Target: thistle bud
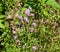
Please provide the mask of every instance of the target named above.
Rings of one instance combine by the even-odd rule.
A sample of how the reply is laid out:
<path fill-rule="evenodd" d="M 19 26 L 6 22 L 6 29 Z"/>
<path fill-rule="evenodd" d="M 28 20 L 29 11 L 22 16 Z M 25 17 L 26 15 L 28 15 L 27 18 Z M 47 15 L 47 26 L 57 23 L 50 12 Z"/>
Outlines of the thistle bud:
<path fill-rule="evenodd" d="M 30 10 L 28 9 L 26 9 L 25 13 L 28 17 L 30 14 Z"/>
<path fill-rule="evenodd" d="M 25 16 L 24 21 L 27 23 L 29 23 L 28 17 L 27 19 Z"/>

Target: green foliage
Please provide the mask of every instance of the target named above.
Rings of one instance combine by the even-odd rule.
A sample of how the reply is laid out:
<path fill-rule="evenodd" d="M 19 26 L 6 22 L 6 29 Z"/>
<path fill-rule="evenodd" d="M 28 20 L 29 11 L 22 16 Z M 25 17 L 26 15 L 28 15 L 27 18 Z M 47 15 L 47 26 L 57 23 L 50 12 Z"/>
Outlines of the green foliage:
<path fill-rule="evenodd" d="M 48 5 L 49 5 L 56 9 L 60 9 L 59 3 L 58 5 L 57 2 L 54 0 L 50 1 L 52 0 L 50 0 L 46 2 L 47 4 Z"/>
<path fill-rule="evenodd" d="M 1 23 L 5 21 L 1 19 L 4 18 L 4 15 L 0 15 L 0 28 L 4 28 L 5 27 L 3 23 Z"/>

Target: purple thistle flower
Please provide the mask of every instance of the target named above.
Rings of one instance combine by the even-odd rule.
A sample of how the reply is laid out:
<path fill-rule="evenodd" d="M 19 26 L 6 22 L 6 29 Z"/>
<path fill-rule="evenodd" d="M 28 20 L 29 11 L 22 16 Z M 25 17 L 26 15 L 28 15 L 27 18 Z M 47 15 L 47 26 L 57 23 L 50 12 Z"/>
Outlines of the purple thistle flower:
<path fill-rule="evenodd" d="M 18 16 L 17 18 L 21 20 L 23 19 L 22 16 Z"/>
<path fill-rule="evenodd" d="M 32 46 L 32 50 L 35 51 L 36 51 L 37 47 L 36 49 L 36 46 Z"/>
<path fill-rule="evenodd" d="M 32 10 L 32 7 L 30 6 L 27 8 L 30 10 Z"/>
<path fill-rule="evenodd" d="M 29 14 L 33 17 L 34 17 L 34 14 Z"/>
<path fill-rule="evenodd" d="M 26 9 L 25 13 L 28 17 L 30 14 L 30 10 L 28 9 Z"/>
<path fill-rule="evenodd" d="M 24 21 L 27 23 L 29 23 L 29 21 L 27 17 L 24 17 Z"/>
<path fill-rule="evenodd" d="M 36 23 L 32 23 L 32 26 L 35 27 L 36 25 Z"/>

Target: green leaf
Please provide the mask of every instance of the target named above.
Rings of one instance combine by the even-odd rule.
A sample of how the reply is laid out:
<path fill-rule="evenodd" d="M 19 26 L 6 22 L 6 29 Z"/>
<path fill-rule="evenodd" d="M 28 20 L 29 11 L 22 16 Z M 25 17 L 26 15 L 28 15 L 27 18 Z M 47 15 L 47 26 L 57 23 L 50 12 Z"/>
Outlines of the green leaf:
<path fill-rule="evenodd" d="M 60 7 L 56 2 L 55 0 L 50 1 L 52 0 L 49 0 L 49 2 L 48 0 L 46 4 L 51 6 L 56 9 L 59 8 L 60 8 Z"/>
<path fill-rule="evenodd" d="M 4 28 L 4 25 L 2 23 L 3 20 L 0 20 L 0 28 Z"/>
<path fill-rule="evenodd" d="M 0 28 L 4 28 L 4 25 L 0 23 Z"/>
<path fill-rule="evenodd" d="M 42 10 L 44 14 L 44 15 L 48 16 L 49 15 L 47 10 L 46 9 L 42 9 Z"/>
<path fill-rule="evenodd" d="M 2 11 L 2 4 L 0 4 L 0 11 Z"/>
<path fill-rule="evenodd" d="M 0 19 L 5 17 L 5 15 L 0 15 Z"/>

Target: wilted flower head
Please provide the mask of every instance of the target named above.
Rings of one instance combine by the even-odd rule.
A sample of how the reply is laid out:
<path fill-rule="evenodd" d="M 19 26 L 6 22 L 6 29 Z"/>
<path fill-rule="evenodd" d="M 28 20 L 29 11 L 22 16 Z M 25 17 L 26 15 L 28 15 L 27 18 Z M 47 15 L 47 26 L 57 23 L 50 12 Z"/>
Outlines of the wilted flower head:
<path fill-rule="evenodd" d="M 37 47 L 36 49 L 36 46 L 32 46 L 32 50 L 35 51 L 36 51 Z"/>
<path fill-rule="evenodd" d="M 32 26 L 35 27 L 36 25 L 36 23 L 32 23 Z"/>
<path fill-rule="evenodd" d="M 29 21 L 27 17 L 24 17 L 24 21 L 27 23 L 29 23 Z"/>
<path fill-rule="evenodd" d="M 28 31 L 29 29 L 29 33 L 30 31 L 31 33 L 35 30 L 34 29 L 33 27 L 29 27 Z"/>
<path fill-rule="evenodd" d="M 32 10 L 32 7 L 30 6 L 27 8 L 30 10 Z"/>
<path fill-rule="evenodd" d="M 20 41 L 19 40 L 15 40 L 15 42 L 19 47 L 20 45 Z"/>
<path fill-rule="evenodd" d="M 15 34 L 17 32 L 14 30 L 12 30 L 12 34 Z"/>
<path fill-rule="evenodd" d="M 26 9 L 25 13 L 28 17 L 30 14 L 30 10 L 28 9 Z"/>
<path fill-rule="evenodd" d="M 13 36 L 13 38 L 15 41 L 18 37 L 17 36 Z"/>
<path fill-rule="evenodd" d="M 17 18 L 21 20 L 23 19 L 22 16 L 18 16 Z"/>
<path fill-rule="evenodd" d="M 12 26 L 12 30 L 15 30 L 14 26 L 13 28 Z"/>

